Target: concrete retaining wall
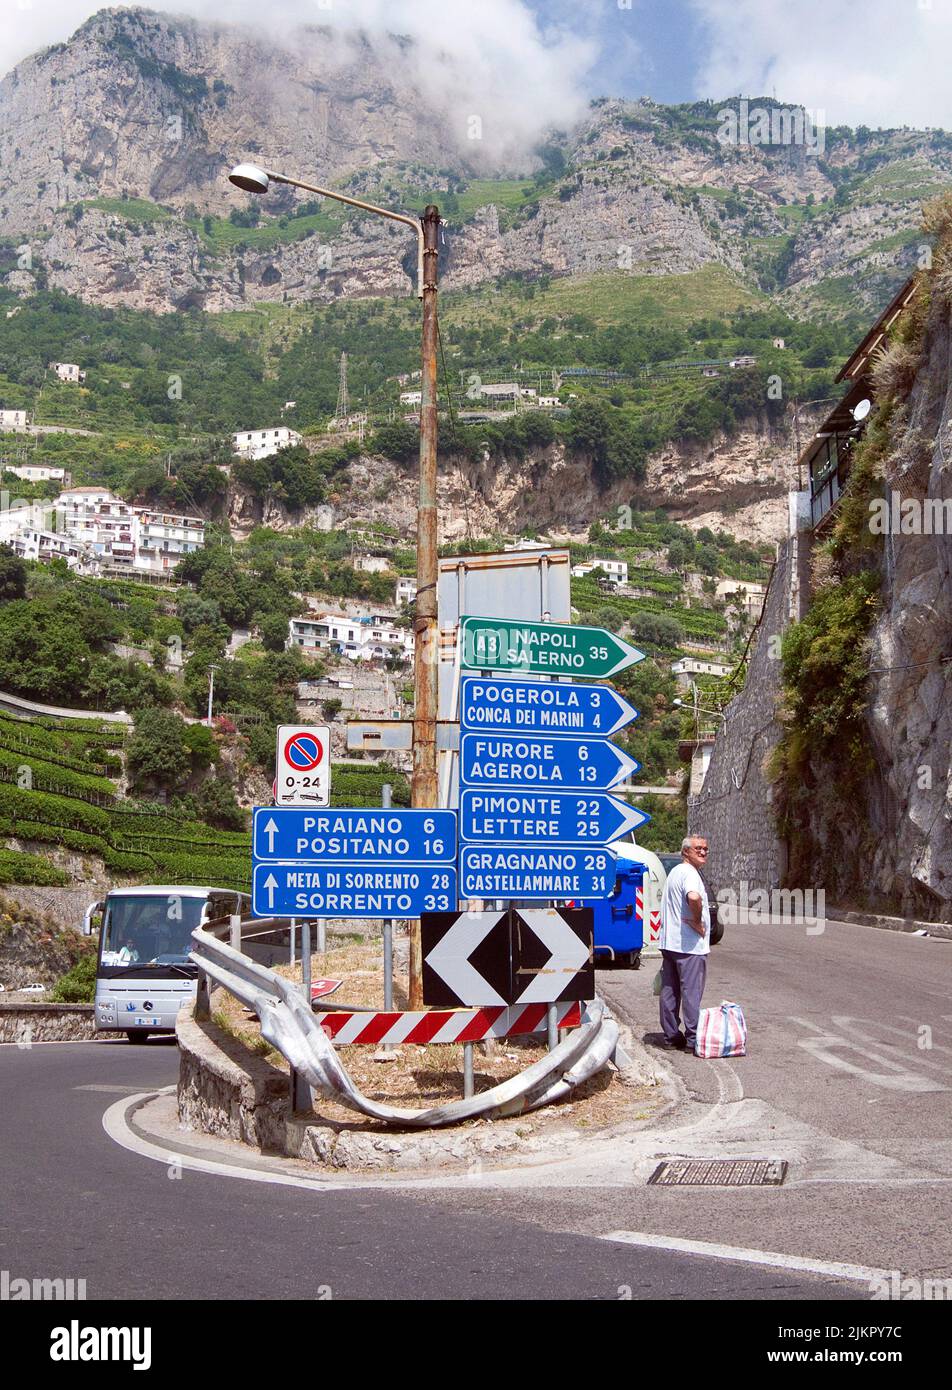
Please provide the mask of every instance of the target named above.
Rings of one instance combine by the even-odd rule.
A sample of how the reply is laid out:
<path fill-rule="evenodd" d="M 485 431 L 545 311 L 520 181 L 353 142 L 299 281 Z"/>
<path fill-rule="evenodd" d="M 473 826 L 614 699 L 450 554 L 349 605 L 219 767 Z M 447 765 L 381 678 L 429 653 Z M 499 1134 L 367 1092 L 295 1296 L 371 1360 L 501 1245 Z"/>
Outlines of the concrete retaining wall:
<path fill-rule="evenodd" d="M 371 1127 L 374 1123 L 356 1114 L 352 1123 L 335 1123 L 292 1113 L 289 1105 L 289 1075 L 249 1052 L 243 1045 L 209 1021 L 196 1022 L 192 1008 L 183 1008 L 178 1013 L 177 1031 L 180 1053 L 178 1104 L 180 1122 L 190 1129 L 243 1142 L 265 1153 L 298 1158 L 326 1169 L 359 1171 L 412 1170 L 436 1164 L 464 1166 L 478 1159 L 541 1154 L 545 1148 L 544 1139 L 522 1135 L 505 1121 L 473 1129 L 467 1127 L 426 1132 L 402 1132 Z"/>
<path fill-rule="evenodd" d="M 0 1043 L 15 1042 L 25 1046 L 27 1042 L 56 1041 L 80 1041 L 93 1039 L 96 1035 L 94 1023 L 94 1008 L 92 1004 L 0 1003 Z"/>

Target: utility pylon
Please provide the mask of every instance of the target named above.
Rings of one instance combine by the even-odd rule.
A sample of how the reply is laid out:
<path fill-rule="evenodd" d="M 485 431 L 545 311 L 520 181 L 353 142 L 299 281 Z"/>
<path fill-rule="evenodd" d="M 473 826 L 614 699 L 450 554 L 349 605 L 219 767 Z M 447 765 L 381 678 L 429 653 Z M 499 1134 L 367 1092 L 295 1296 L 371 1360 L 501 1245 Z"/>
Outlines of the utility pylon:
<path fill-rule="evenodd" d="M 335 414 L 335 418 L 341 427 L 345 425 L 349 414 L 349 404 L 347 380 L 347 355 L 345 351 L 341 353 L 339 372 L 339 390 Z"/>

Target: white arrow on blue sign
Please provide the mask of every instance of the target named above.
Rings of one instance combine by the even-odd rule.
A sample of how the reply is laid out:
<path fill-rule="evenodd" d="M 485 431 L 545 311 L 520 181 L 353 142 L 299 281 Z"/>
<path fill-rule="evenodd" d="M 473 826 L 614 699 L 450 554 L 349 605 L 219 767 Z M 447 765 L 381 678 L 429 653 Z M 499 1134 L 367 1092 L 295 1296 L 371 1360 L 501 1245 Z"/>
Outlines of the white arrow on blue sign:
<path fill-rule="evenodd" d="M 457 875 L 455 867 L 431 864 L 376 866 L 363 863 L 285 863 L 267 862 L 255 864 L 252 879 L 252 911 L 255 916 L 295 917 L 414 918 L 423 912 L 456 910 L 457 902 Z"/>
<path fill-rule="evenodd" d="M 616 859 L 609 850 L 598 848 L 543 848 L 469 845 L 462 848 L 460 865 L 462 898 L 511 898 L 539 901 L 566 901 L 572 899 L 601 899 L 610 896 L 616 881 Z"/>
<path fill-rule="evenodd" d="M 607 738 L 637 718 L 639 713 L 627 700 L 608 686 L 519 680 L 501 678 L 493 679 L 471 676 L 462 678 L 460 720 L 463 732 L 506 732 L 593 735 Z"/>
<path fill-rule="evenodd" d="M 283 861 L 358 862 L 364 864 L 455 863 L 457 843 L 456 812 L 447 810 L 355 808 L 314 809 L 257 807 L 253 817 L 253 856 L 255 861 Z"/>
<path fill-rule="evenodd" d="M 640 764 L 619 748 L 604 739 L 486 734 L 464 734 L 461 739 L 460 762 L 461 785 L 470 787 L 507 786 L 541 788 L 607 790 L 639 770 Z"/>
<path fill-rule="evenodd" d="M 609 843 L 648 821 L 650 816 L 615 797 L 602 793 L 552 792 L 469 789 L 461 793 L 461 838 L 467 842 L 486 842 L 549 846 L 572 845 L 599 847 Z"/>

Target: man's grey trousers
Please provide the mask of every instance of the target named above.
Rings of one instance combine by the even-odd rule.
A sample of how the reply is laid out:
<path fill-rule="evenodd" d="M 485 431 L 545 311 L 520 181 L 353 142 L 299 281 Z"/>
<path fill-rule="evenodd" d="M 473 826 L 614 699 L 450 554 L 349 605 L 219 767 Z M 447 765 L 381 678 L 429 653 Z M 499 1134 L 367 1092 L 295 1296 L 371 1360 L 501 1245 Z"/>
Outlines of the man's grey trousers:
<path fill-rule="evenodd" d="M 662 984 L 660 996 L 660 1020 L 662 1031 L 669 1040 L 674 1041 L 680 1034 L 679 1014 L 683 1016 L 686 1046 L 693 1049 L 696 1038 L 699 1013 L 706 979 L 708 954 L 694 954 L 662 950 Z"/>

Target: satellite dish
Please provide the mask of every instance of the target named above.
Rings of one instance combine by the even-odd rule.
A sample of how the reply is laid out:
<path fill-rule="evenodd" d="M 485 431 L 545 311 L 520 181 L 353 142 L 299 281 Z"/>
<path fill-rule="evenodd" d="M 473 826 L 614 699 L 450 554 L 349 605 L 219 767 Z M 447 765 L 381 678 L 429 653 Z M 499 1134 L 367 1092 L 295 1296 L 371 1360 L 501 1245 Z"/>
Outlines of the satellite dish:
<path fill-rule="evenodd" d="M 258 167 L 248 163 L 244 163 L 234 167 L 228 177 L 234 185 L 246 191 L 258 194 L 265 194 L 269 188 L 269 178 L 266 172 Z"/>
<path fill-rule="evenodd" d="M 870 399 L 864 398 L 857 403 L 853 408 L 851 412 L 853 419 L 857 422 L 861 422 L 869 415 L 872 405 Z"/>

